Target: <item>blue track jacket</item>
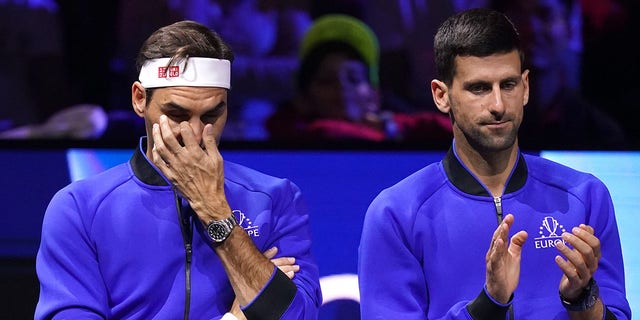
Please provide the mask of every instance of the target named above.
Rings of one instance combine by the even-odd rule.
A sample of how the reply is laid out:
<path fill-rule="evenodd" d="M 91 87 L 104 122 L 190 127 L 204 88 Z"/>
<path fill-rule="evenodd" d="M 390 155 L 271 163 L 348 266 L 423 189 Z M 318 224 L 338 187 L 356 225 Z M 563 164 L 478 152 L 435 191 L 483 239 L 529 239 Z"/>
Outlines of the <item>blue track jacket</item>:
<path fill-rule="evenodd" d="M 366 213 L 360 245 L 358 266 L 362 319 L 510 319 L 551 320 L 568 319 L 568 313 L 561 303 L 558 291 L 562 273 L 553 258 L 559 253 L 555 247 L 562 233 L 582 223 L 592 226 L 601 242 L 602 257 L 594 277 L 600 287 L 600 296 L 607 309 L 606 319 L 630 319 L 631 313 L 625 293 L 623 264 L 620 241 L 610 194 L 604 184 L 591 174 L 583 173 L 540 157 L 521 153 L 508 181 L 502 197 L 493 198 L 487 190 L 459 160 L 452 148 L 442 161 L 429 165 L 383 191 L 371 203 Z M 522 252 L 520 280 L 510 305 L 500 305 L 490 298 L 483 289 L 485 282 L 485 256 L 500 217 L 509 213 L 516 217 L 509 236 L 521 230 L 527 231 L 529 235 Z"/>
<path fill-rule="evenodd" d="M 43 222 L 41 243 L 37 254 L 36 267 L 40 283 L 40 294 L 34 319 L 183 319 L 187 304 L 189 319 L 218 319 L 229 310 L 235 296 L 221 262 L 205 237 L 204 228 L 186 202 L 176 195 L 166 179 L 144 155 L 146 143 L 144 137 L 129 161 L 84 180 L 73 182 L 55 194 L 46 211 Z M 253 302 L 244 308 L 245 313 L 260 316 L 248 319 L 316 319 L 322 300 L 319 282 L 319 271 L 310 251 L 311 241 L 308 214 L 298 187 L 289 180 L 270 176 L 234 163 L 224 162 L 225 192 L 233 213 L 261 252 L 275 246 L 279 248 L 278 256 L 294 256 L 301 269 L 292 280 L 274 266 L 273 276 Z M 189 241 L 193 250 L 189 260 L 186 253 Z M 190 284 L 185 281 L 190 272 Z"/>

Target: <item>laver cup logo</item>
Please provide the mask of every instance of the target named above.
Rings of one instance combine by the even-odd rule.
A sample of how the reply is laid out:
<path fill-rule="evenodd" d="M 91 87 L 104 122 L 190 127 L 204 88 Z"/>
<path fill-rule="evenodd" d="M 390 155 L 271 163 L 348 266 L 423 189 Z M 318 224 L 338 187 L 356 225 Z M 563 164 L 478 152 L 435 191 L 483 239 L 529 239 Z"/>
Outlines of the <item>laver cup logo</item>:
<path fill-rule="evenodd" d="M 534 244 L 536 249 L 554 248 L 557 242 L 564 242 L 562 238 L 561 239 L 561 234 L 566 231 L 563 225 L 559 223 L 556 219 L 550 216 L 546 216 L 542 221 L 541 225 L 539 229 L 539 237 L 534 238 Z"/>
<path fill-rule="evenodd" d="M 260 235 L 260 231 L 258 226 L 257 225 L 253 225 L 253 223 L 241 210 L 235 209 L 237 210 L 232 210 L 233 214 L 238 218 L 239 225 L 246 231 L 249 236 L 254 237 L 259 237 Z"/>

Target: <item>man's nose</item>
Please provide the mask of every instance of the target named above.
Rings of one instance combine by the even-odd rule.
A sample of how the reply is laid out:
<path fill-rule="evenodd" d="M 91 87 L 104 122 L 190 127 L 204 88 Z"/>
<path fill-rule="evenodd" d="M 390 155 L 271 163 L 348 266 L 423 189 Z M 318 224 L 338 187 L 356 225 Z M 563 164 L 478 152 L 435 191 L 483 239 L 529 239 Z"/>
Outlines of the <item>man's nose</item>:
<path fill-rule="evenodd" d="M 489 102 L 488 107 L 491 113 L 496 114 L 502 114 L 505 112 L 505 108 L 502 90 L 498 87 L 499 88 L 495 88 L 492 92 L 490 103 Z"/>

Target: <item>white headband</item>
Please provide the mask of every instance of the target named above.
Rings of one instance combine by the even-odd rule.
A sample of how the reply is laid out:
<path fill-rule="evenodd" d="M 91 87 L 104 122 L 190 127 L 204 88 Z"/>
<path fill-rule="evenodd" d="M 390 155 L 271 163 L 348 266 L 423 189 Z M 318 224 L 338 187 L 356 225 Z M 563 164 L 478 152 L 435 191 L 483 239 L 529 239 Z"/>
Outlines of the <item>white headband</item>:
<path fill-rule="evenodd" d="M 229 60 L 224 60 L 211 58 L 195 57 L 182 60 L 178 65 L 167 66 L 171 58 L 166 58 L 152 59 L 145 62 L 141 69 L 139 76 L 139 80 L 144 88 L 151 88 L 177 86 L 208 87 L 218 87 L 230 89 L 230 80 L 231 64 Z"/>

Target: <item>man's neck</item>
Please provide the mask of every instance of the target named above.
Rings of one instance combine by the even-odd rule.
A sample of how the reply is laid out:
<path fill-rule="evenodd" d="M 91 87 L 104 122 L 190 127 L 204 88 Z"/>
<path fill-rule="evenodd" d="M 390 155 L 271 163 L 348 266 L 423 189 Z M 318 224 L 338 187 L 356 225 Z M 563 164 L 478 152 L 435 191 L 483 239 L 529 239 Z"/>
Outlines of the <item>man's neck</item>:
<path fill-rule="evenodd" d="M 518 155 L 518 150 L 517 143 L 507 150 L 495 151 L 481 152 L 470 147 L 461 146 L 456 143 L 456 152 L 460 160 L 489 190 L 494 197 L 501 196 L 507 182 L 507 180 L 516 162 Z"/>

